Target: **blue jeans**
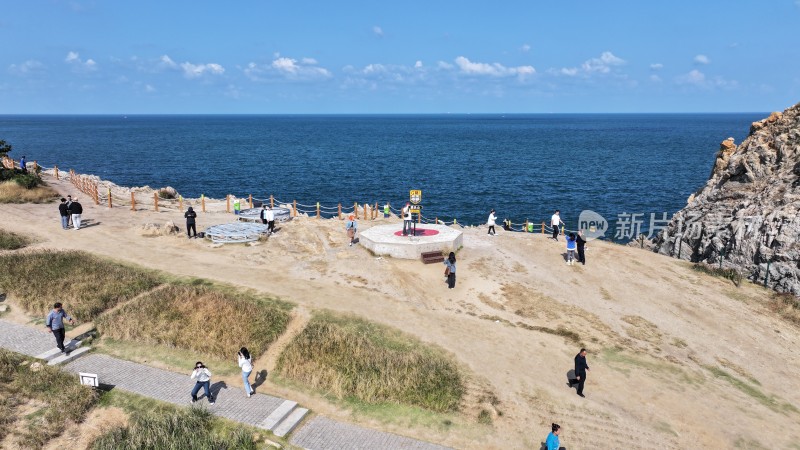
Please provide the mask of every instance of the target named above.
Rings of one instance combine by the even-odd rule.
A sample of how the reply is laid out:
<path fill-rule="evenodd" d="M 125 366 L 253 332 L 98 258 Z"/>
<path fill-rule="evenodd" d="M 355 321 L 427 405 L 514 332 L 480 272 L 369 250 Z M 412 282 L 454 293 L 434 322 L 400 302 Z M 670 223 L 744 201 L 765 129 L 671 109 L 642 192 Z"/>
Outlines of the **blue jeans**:
<path fill-rule="evenodd" d="M 69 216 L 61 216 L 61 220 L 62 228 L 64 229 L 68 229 L 69 223 Z"/>
<path fill-rule="evenodd" d="M 246 394 L 250 394 L 253 390 L 251 386 L 248 378 L 251 373 L 251 371 L 246 372 L 242 371 L 242 377 Z"/>
<path fill-rule="evenodd" d="M 202 382 L 201 381 L 197 381 L 191 393 L 193 400 L 197 400 L 197 395 L 201 388 L 203 388 L 205 395 L 209 401 L 213 401 L 210 390 L 210 381 L 206 381 Z"/>

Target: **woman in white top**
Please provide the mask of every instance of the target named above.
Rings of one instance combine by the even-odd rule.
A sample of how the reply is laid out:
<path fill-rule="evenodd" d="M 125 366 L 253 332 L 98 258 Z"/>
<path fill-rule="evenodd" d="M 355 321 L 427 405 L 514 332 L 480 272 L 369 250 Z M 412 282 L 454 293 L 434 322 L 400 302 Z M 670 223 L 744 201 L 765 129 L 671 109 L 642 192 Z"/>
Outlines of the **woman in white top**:
<path fill-rule="evenodd" d="M 251 356 L 248 350 L 243 346 L 238 353 L 238 364 L 242 371 L 242 377 L 246 394 L 248 398 L 254 393 L 249 381 L 249 376 L 253 369 Z"/>
<path fill-rule="evenodd" d="M 488 234 L 492 235 L 496 235 L 495 227 L 496 221 L 495 211 L 493 208 L 490 212 L 487 222 L 487 224 L 489 228 Z"/>
<path fill-rule="evenodd" d="M 197 395 L 200 389 L 204 389 L 205 395 L 209 402 L 212 406 L 215 402 L 210 390 L 210 383 L 211 373 L 201 361 L 198 361 L 191 375 L 191 378 L 197 381 L 191 393 L 192 398 L 191 402 L 193 403 L 197 401 Z"/>

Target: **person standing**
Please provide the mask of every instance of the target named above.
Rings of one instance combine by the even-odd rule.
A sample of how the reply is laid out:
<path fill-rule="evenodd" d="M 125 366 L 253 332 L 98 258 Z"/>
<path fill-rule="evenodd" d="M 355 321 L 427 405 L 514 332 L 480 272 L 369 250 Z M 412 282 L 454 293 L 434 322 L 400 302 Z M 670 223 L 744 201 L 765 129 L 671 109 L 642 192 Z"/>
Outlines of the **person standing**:
<path fill-rule="evenodd" d="M 551 433 L 548 434 L 545 444 L 547 450 L 559 450 L 560 446 L 560 440 L 559 438 L 561 426 L 555 423 L 551 423 Z"/>
<path fill-rule="evenodd" d="M 566 239 L 567 261 L 567 265 L 574 265 L 576 246 L 576 237 L 574 233 L 570 233 Z"/>
<path fill-rule="evenodd" d="M 557 238 L 559 234 L 559 227 L 562 223 L 560 216 L 560 210 L 556 210 L 554 214 L 552 215 L 551 220 L 551 226 L 553 230 L 552 239 L 557 241 Z"/>
<path fill-rule="evenodd" d="M 355 219 L 354 215 L 350 215 L 346 224 L 346 230 L 347 234 L 350 239 L 349 246 L 352 246 L 355 240 L 357 229 L 357 222 Z"/>
<path fill-rule="evenodd" d="M 254 393 L 249 381 L 249 376 L 253 369 L 251 356 L 247 348 L 242 347 L 238 353 L 238 364 L 242 371 L 242 377 L 245 391 L 247 398 L 250 398 Z"/>
<path fill-rule="evenodd" d="M 268 223 L 268 221 L 266 215 L 267 207 L 266 205 L 262 205 L 262 209 L 260 212 L 260 217 L 262 221 L 262 224 L 267 225 Z"/>
<path fill-rule="evenodd" d="M 576 379 L 568 381 L 571 388 L 574 384 L 578 384 L 577 393 L 580 397 L 585 397 L 583 393 L 584 385 L 589 367 L 586 361 L 586 349 L 582 348 L 579 353 L 575 356 L 574 361 Z"/>
<path fill-rule="evenodd" d="M 27 173 L 27 167 L 26 156 L 23 155 L 20 160 L 20 167 L 23 173 Z"/>
<path fill-rule="evenodd" d="M 70 212 L 71 205 L 73 201 L 71 195 L 69 195 L 68 194 L 66 203 L 67 207 L 68 221 L 68 227 L 72 226 L 71 211 Z"/>
<path fill-rule="evenodd" d="M 210 390 L 210 385 L 211 373 L 201 361 L 198 361 L 191 375 L 191 378 L 197 381 L 191 392 L 191 403 L 195 403 L 197 400 L 197 395 L 201 388 L 203 389 L 206 397 L 212 406 L 215 402 Z"/>
<path fill-rule="evenodd" d="M 388 200 L 384 206 L 384 218 L 389 218 L 391 209 L 390 208 L 390 202 L 389 204 Z"/>
<path fill-rule="evenodd" d="M 452 290 L 455 286 L 456 278 L 456 257 L 454 252 L 450 252 L 448 258 L 443 262 L 446 266 L 445 273 L 447 280 L 448 288 Z"/>
<path fill-rule="evenodd" d="M 490 212 L 487 222 L 488 228 L 488 233 L 486 234 L 492 235 L 496 235 L 495 226 L 496 222 L 496 218 L 495 211 L 493 208 Z"/>
<path fill-rule="evenodd" d="M 69 211 L 70 211 L 73 224 L 75 230 L 80 230 L 81 224 L 82 206 L 76 198 L 69 207 Z"/>
<path fill-rule="evenodd" d="M 403 222 L 403 235 L 405 236 L 411 233 L 412 220 L 412 216 L 411 211 L 410 202 L 407 202 L 405 206 L 404 206 L 402 210 Z"/>
<path fill-rule="evenodd" d="M 268 207 L 265 214 L 268 226 L 268 233 L 270 234 L 274 234 L 275 220 L 274 212 L 271 207 Z"/>
<path fill-rule="evenodd" d="M 186 226 L 188 238 L 197 237 L 196 226 L 196 221 L 197 213 L 190 206 L 187 211 L 184 215 L 186 220 Z"/>
<path fill-rule="evenodd" d="M 75 323 L 74 319 L 65 312 L 62 307 L 62 303 L 56 302 L 54 305 L 53 309 L 47 316 L 45 325 L 48 329 L 55 337 L 57 346 L 62 353 L 66 353 L 66 350 L 64 346 L 65 333 L 64 320 L 68 321 L 70 324 L 74 325 Z"/>
<path fill-rule="evenodd" d="M 66 198 L 61 198 L 61 202 L 58 207 L 61 220 L 62 229 L 67 230 L 69 227 L 69 211 Z"/>
<path fill-rule="evenodd" d="M 583 230 L 579 230 L 576 240 L 577 247 L 578 261 L 583 265 L 585 265 L 585 247 L 586 241 L 583 235 Z"/>

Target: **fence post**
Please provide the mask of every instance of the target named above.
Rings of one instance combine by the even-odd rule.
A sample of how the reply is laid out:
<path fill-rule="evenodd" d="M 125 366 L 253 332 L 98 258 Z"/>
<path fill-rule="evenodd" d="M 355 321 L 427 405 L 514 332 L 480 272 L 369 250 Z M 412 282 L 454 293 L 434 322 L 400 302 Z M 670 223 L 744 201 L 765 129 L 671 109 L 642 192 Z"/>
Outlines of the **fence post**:
<path fill-rule="evenodd" d="M 158 203 L 158 195 L 155 191 L 154 193 L 154 207 L 156 212 L 160 211 L 159 210 Z"/>
<path fill-rule="evenodd" d="M 131 211 L 135 211 L 135 204 L 136 206 L 135 196 L 133 191 L 130 192 L 131 196 Z"/>
<path fill-rule="evenodd" d="M 274 199 L 273 195 L 270 195 L 270 208 L 273 208 L 274 206 Z"/>
<path fill-rule="evenodd" d="M 181 212 L 183 212 L 183 200 L 182 195 L 179 195 L 179 207 Z"/>
<path fill-rule="evenodd" d="M 33 163 L 33 167 L 34 173 L 38 172 L 39 164 L 38 166 L 37 160 L 34 160 Z"/>
<path fill-rule="evenodd" d="M 108 207 L 111 208 L 113 207 L 112 202 L 112 198 L 110 186 L 107 190 L 108 198 Z"/>
<path fill-rule="evenodd" d="M 545 224 L 546 223 L 542 222 L 541 227 L 541 233 L 544 234 L 545 232 Z"/>
<path fill-rule="evenodd" d="M 205 199 L 204 194 L 201 194 L 201 208 L 202 212 L 206 212 L 205 203 Z"/>
<path fill-rule="evenodd" d="M 59 180 L 59 175 L 58 166 L 56 165 L 54 165 L 54 175 L 57 180 Z"/>
<path fill-rule="evenodd" d="M 341 220 L 342 218 L 342 210 L 341 203 L 339 203 L 338 206 L 338 219 Z"/>
<path fill-rule="evenodd" d="M 421 223 L 422 213 L 420 209 L 420 212 L 418 214 L 418 219 L 417 223 L 419 224 Z"/>
<path fill-rule="evenodd" d="M 293 200 L 293 216 L 296 217 L 297 217 L 297 204 L 296 200 Z"/>
<path fill-rule="evenodd" d="M 766 271 L 766 273 L 764 283 L 764 287 L 768 287 L 769 276 L 769 272 L 771 261 L 772 260 L 768 260 Z"/>
<path fill-rule="evenodd" d="M 438 216 L 435 216 L 435 224 L 438 225 Z"/>
<path fill-rule="evenodd" d="M 359 219 L 358 212 L 358 207 L 357 203 L 358 202 L 354 203 L 354 211 L 355 219 Z"/>
<path fill-rule="evenodd" d="M 318 201 L 316 204 L 316 215 L 319 220 L 320 217 L 320 204 Z"/>
<path fill-rule="evenodd" d="M 252 210 L 253 206 L 253 203 L 252 194 L 249 194 L 249 206 Z"/>
<path fill-rule="evenodd" d="M 93 193 L 93 197 L 96 205 L 99 205 L 99 195 L 98 186 L 95 182 L 92 187 Z"/>
<path fill-rule="evenodd" d="M 230 213 L 230 194 L 227 194 L 226 197 L 226 213 Z"/>
<path fill-rule="evenodd" d="M 367 207 L 368 209 L 367 204 L 364 204 L 364 214 L 363 218 L 365 221 L 368 220 Z"/>

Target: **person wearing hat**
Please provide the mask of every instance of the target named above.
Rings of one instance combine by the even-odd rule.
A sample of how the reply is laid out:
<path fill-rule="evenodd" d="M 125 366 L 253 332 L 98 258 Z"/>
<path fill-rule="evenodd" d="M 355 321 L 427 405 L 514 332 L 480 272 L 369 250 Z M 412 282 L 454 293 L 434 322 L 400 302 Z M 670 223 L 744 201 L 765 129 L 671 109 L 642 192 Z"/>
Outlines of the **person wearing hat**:
<path fill-rule="evenodd" d="M 186 219 L 186 225 L 188 238 L 197 237 L 196 226 L 196 221 L 197 213 L 190 206 L 187 211 L 184 215 Z"/>

